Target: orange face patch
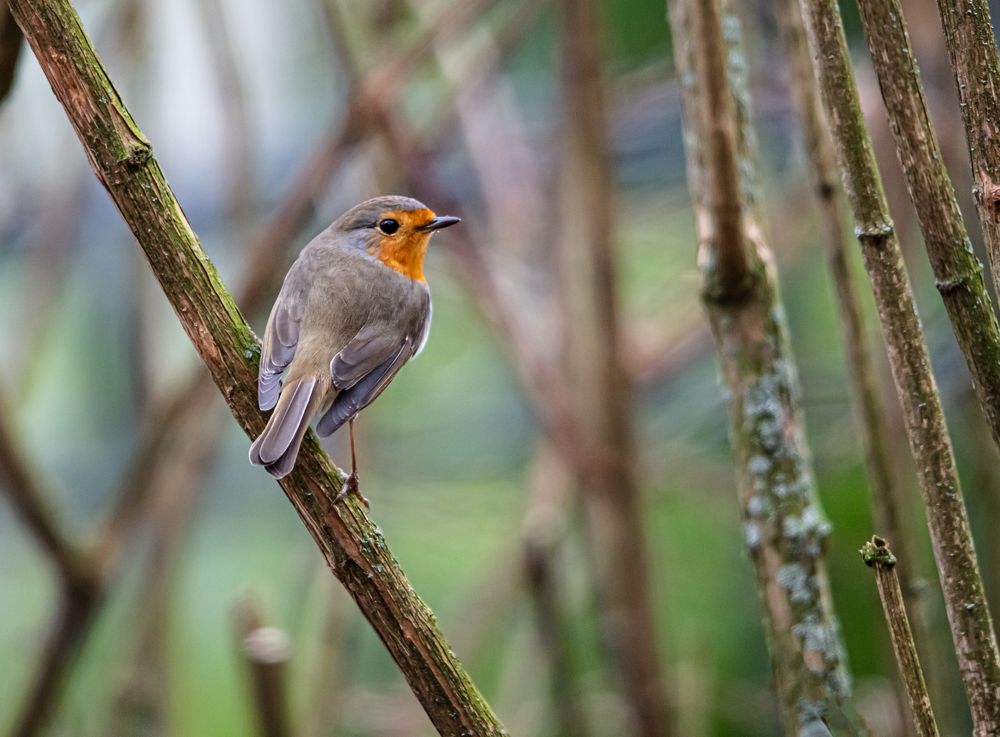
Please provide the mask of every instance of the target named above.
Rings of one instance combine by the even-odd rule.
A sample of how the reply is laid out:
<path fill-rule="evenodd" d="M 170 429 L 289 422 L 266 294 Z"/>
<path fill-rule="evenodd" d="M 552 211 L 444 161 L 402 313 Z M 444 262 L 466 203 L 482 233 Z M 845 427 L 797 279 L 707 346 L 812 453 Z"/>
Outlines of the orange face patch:
<path fill-rule="evenodd" d="M 430 222 L 436 215 L 428 209 L 404 211 L 400 210 L 381 213 L 376 223 L 386 219 L 392 219 L 399 223 L 399 229 L 392 235 L 381 234 L 377 244 L 369 249 L 372 254 L 386 265 L 413 280 L 422 282 L 426 281 L 422 268 L 431 233 L 418 230 L 418 228 Z"/>

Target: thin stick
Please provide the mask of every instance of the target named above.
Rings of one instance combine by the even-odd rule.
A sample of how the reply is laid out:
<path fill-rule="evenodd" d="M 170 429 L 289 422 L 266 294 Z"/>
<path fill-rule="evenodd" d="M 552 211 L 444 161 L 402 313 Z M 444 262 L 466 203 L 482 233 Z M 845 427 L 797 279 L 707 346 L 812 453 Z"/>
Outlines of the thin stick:
<path fill-rule="evenodd" d="M 871 280 L 912 453 L 915 460 L 948 617 L 977 737 L 995 734 L 1000 728 L 1000 658 L 979 570 L 951 444 L 911 288 L 894 231 L 863 118 L 836 0 L 801 0 L 824 106 L 831 128 L 867 272 Z"/>
<path fill-rule="evenodd" d="M 1000 329 L 986 286 L 982 266 L 974 253 L 951 181 L 945 167 L 939 143 L 930 121 L 923 89 L 899 0 L 862 0 L 859 5 L 871 55 L 896 144 L 897 154 L 917 216 L 926 249 L 955 334 L 969 368 L 978 400 L 992 431 L 996 443 L 1000 446 Z"/>
<path fill-rule="evenodd" d="M 243 429 L 253 437 L 263 430 L 264 420 L 256 406 L 254 387 L 259 344 L 220 281 L 151 152 L 151 148 L 115 90 L 67 0 L 12 0 L 11 8 L 50 83 L 79 136 L 96 173 L 131 228 L 183 326 Z M 432 613 L 418 597 L 389 552 L 382 535 L 355 501 L 333 506 L 332 501 L 343 484 L 343 473 L 334 467 L 310 433 L 305 442 L 295 471 L 280 483 L 337 577 L 344 583 L 384 643 L 441 735 L 500 735 L 504 730 L 469 678 L 434 623 Z"/>
<path fill-rule="evenodd" d="M 865 563 L 874 569 L 879 593 L 901 676 L 908 696 L 918 737 L 938 737 L 938 731 L 905 607 L 899 579 L 896 572 L 897 560 L 882 537 L 874 536 L 859 551 Z"/>
<path fill-rule="evenodd" d="M 1000 64 L 988 0 L 938 0 L 938 6 L 952 68 L 955 78 L 969 152 L 976 205 L 995 286 L 1000 283 L 1000 126 Z"/>
<path fill-rule="evenodd" d="M 815 81 L 799 0 L 782 0 L 778 17 L 790 73 L 790 82 L 803 135 L 809 170 L 819 207 L 829 268 L 835 287 L 846 360 L 845 365 L 863 450 L 875 521 L 896 543 L 906 561 L 914 558 L 908 553 L 910 537 L 903 534 L 899 511 L 903 494 L 891 468 L 890 455 L 891 442 L 863 318 L 863 313 L 848 261 L 846 232 L 843 226 L 846 204 L 827 125 Z M 898 565 L 908 606 L 912 607 L 915 601 L 911 575 L 905 565 Z"/>

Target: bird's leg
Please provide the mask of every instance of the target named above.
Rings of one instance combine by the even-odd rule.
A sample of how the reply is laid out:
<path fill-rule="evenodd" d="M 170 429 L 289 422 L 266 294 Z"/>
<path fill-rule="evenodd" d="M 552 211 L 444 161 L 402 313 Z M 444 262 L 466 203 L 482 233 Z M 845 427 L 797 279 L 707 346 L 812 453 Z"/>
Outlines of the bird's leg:
<path fill-rule="evenodd" d="M 354 437 L 354 416 L 348 421 L 351 453 L 351 464 L 352 470 L 345 483 L 342 489 L 338 494 L 335 501 L 339 501 L 348 494 L 352 493 L 356 495 L 366 508 L 370 508 L 369 500 L 360 492 L 357 470 L 355 438 Z"/>

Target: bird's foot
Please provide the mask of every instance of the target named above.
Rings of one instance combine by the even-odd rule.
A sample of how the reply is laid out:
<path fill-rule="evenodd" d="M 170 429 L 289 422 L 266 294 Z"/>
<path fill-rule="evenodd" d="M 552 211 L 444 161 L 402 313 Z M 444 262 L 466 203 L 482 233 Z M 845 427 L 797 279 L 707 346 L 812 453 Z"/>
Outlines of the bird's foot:
<path fill-rule="evenodd" d="M 334 503 L 340 502 L 349 494 L 355 494 L 368 510 L 370 508 L 370 501 L 362 494 L 360 490 L 358 474 L 355 469 L 347 478 L 343 486 L 334 499 Z"/>

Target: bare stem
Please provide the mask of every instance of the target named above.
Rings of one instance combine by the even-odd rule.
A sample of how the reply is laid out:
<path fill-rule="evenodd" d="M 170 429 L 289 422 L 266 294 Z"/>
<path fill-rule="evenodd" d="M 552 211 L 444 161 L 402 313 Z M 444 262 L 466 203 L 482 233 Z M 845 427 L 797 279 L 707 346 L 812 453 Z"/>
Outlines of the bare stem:
<path fill-rule="evenodd" d="M 937 285 L 971 374 L 977 397 L 991 429 L 996 443 L 1000 446 L 1000 329 L 986 287 L 982 266 L 976 257 L 964 223 L 954 189 L 947 173 L 938 140 L 931 124 L 919 72 L 899 0 L 862 0 L 859 5 L 871 55 L 896 144 L 897 154 L 915 210 Z"/>
<path fill-rule="evenodd" d="M 994 282 L 1000 285 L 1000 64 L 988 0 L 937 0 L 946 43 L 957 88 L 969 151 L 975 199 Z"/>
<path fill-rule="evenodd" d="M 915 460 L 950 625 L 977 737 L 995 734 L 1000 728 L 1000 657 L 987 604 L 943 412 L 909 282 L 891 220 L 862 114 L 836 0 L 801 0 L 822 97 L 854 217 L 859 242 L 872 285 L 912 453 Z"/>
<path fill-rule="evenodd" d="M 917 733 L 921 737 L 938 737 L 938 731 L 907 615 L 896 567 L 897 561 L 884 539 L 874 535 L 860 550 L 864 562 L 875 570 L 876 580 L 879 593 L 901 676 L 907 693 Z"/>

